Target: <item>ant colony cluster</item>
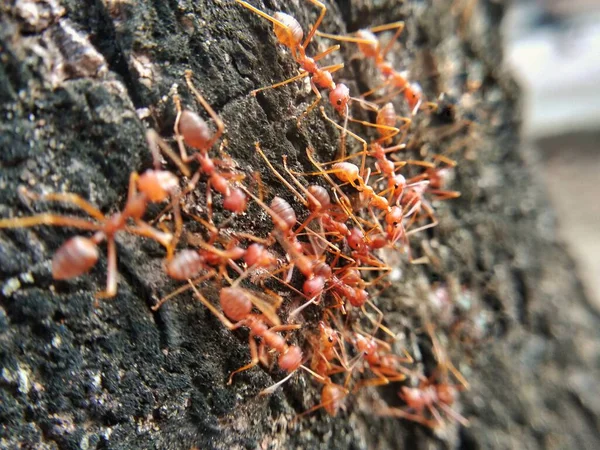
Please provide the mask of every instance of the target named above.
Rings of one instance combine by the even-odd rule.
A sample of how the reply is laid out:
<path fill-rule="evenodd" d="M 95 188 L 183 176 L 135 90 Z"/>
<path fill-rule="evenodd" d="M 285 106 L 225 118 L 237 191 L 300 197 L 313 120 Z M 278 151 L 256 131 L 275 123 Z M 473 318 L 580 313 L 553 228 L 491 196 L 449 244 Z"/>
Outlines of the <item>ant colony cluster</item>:
<path fill-rule="evenodd" d="M 294 172 L 285 161 L 270 161 L 257 141 L 252 151 L 284 185 L 296 207 L 280 196 L 268 199 L 258 177 L 243 173 L 218 145 L 226 126 L 194 85 L 192 71 L 185 71 L 185 84 L 215 125 L 209 125 L 194 111 L 184 108 L 175 90 L 172 97 L 176 112 L 174 139 L 163 139 L 151 128 L 146 136 L 155 164 L 142 174 L 131 173 L 127 200 L 122 210 L 108 217 L 81 197 L 70 193 L 37 194 L 22 188 L 19 194 L 32 200 L 68 203 L 84 211 L 89 218 L 48 213 L 0 220 L 0 229 L 49 225 L 79 229 L 83 234 L 70 238 L 54 254 L 51 271 L 55 280 L 68 280 L 90 271 L 99 260 L 99 244 L 107 242 L 107 289 L 96 294 L 98 299 L 117 295 L 117 233 L 130 233 L 158 242 L 165 250 L 164 270 L 168 276 L 183 284 L 154 305 L 154 311 L 187 290 L 230 330 L 248 328 L 251 361 L 229 375 L 229 385 L 237 374 L 260 364 L 268 368 L 276 365 L 287 374 L 282 380 L 260 392 L 269 395 L 301 369 L 322 386 L 321 401 L 301 416 L 321 408 L 333 417 L 348 403 L 348 396 L 365 388 L 399 382 L 398 394 L 404 407 L 376 406 L 376 414 L 407 419 L 437 430 L 450 422 L 469 424 L 453 407 L 458 391 L 468 387 L 467 381 L 449 361 L 430 321 L 424 321 L 423 328 L 429 336 L 437 366 L 427 377 L 418 372 L 408 351 L 393 353 L 394 333 L 384 325 L 384 315 L 377 307 L 377 294 L 386 287 L 386 278 L 392 271 L 384 256 L 395 250 L 411 263 L 423 263 L 428 258 L 413 258 L 410 251 L 409 236 L 438 225 L 433 201 L 452 199 L 461 195 L 444 187 L 455 162 L 442 154 L 420 160 L 403 159 L 414 116 L 434 111 L 437 104 L 424 102 L 419 84 L 409 80 L 406 72 L 396 70 L 386 58 L 405 25 L 399 22 L 362 30 L 348 37 L 317 32 L 327 10 L 319 0 L 308 0 L 320 13 L 306 37 L 298 21 L 284 12 L 269 14 L 242 0 L 235 0 L 238 5 L 272 23 L 274 34 L 302 71 L 288 80 L 252 91 L 251 95 L 307 77 L 316 98 L 298 118 L 298 124 L 318 106 L 326 89 L 331 107 L 341 116 L 341 126 L 320 107 L 322 117 L 341 131 L 341 151 L 334 161 L 321 162 L 312 148 L 305 150 L 313 167 L 309 173 Z M 341 47 L 336 44 L 310 58 L 306 49 L 314 38 L 357 44 L 361 56 L 373 61 L 382 85 L 357 97 L 351 97 L 348 86 L 334 81 L 334 75 L 343 65 L 318 66 L 321 60 Z M 266 238 L 234 230 L 232 226 L 253 202 L 267 214 L 272 224 Z M 206 210 L 203 216 L 187 214 L 181 206 L 201 181 L 205 182 Z M 169 219 L 161 220 L 159 226 L 145 218 L 149 204 L 162 204 Z M 350 122 L 373 128 L 377 136 L 369 142 L 346 128 Z M 350 118 L 350 107 L 353 102 L 373 113 L 374 123 Z M 213 196 L 219 196 L 226 220 L 217 226 L 213 220 Z M 202 225 L 203 232 L 191 234 L 184 229 L 184 218 L 189 215 Z M 347 153 L 345 137 L 353 136 L 361 145 L 359 152 Z M 283 299 L 273 289 L 296 302 L 286 309 L 286 322 L 281 321 Z M 410 117 L 398 116 L 391 101 L 405 103 Z M 161 153 L 168 157 L 176 172 L 162 168 Z M 309 311 L 321 321 L 297 320 Z M 387 32 L 389 38 L 383 46 L 375 33 Z M 207 285 L 217 286 L 218 300 L 208 293 Z M 301 221 L 296 214 L 304 205 L 306 213 Z M 179 245 L 185 233 L 188 249 Z"/>

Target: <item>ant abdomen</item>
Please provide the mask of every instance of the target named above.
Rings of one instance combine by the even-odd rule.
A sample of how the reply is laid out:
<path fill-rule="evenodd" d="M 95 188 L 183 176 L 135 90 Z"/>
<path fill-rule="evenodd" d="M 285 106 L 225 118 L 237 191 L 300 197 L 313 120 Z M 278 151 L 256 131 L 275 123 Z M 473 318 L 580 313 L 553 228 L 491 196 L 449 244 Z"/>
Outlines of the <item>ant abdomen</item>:
<path fill-rule="evenodd" d="M 284 24 L 288 28 L 283 28 L 275 23 L 273 30 L 279 42 L 286 47 L 291 48 L 297 47 L 304 37 L 303 29 L 295 18 L 282 12 L 276 12 L 273 16 L 276 20 Z"/>
<path fill-rule="evenodd" d="M 281 369 L 287 372 L 292 372 L 296 370 L 302 364 L 303 354 L 299 346 L 294 345 L 290 345 L 278 358 L 278 364 Z"/>
<path fill-rule="evenodd" d="M 321 208 L 325 208 L 331 206 L 331 199 L 329 194 L 327 190 L 321 186 L 317 185 L 309 185 L 307 189 L 310 194 L 321 204 Z M 309 199 L 310 202 L 310 196 Z"/>
<path fill-rule="evenodd" d="M 52 260 L 52 274 L 54 279 L 59 280 L 65 280 L 77 277 L 89 271 L 96 263 L 99 257 L 98 249 L 95 243 L 91 239 L 79 236 L 76 236 L 67 240 L 55 253 Z"/>
<path fill-rule="evenodd" d="M 178 253 L 171 259 L 165 262 L 165 270 L 168 276 L 177 280 L 186 280 L 195 277 L 201 270 L 205 268 L 206 260 L 196 250 L 186 249 Z"/>
<path fill-rule="evenodd" d="M 295 212 L 289 203 L 280 197 L 277 196 L 273 198 L 270 207 L 286 225 L 291 228 L 295 225 L 297 220 Z"/>
<path fill-rule="evenodd" d="M 237 322 L 246 318 L 251 313 L 252 307 L 252 302 L 249 296 L 241 289 L 237 288 L 226 287 L 221 289 L 220 294 L 220 302 L 223 312 L 228 318 Z"/>
<path fill-rule="evenodd" d="M 355 33 L 357 37 L 364 40 L 365 42 L 358 43 L 358 47 L 361 52 L 368 58 L 373 58 L 377 57 L 380 51 L 380 47 L 379 42 L 376 37 L 371 31 L 367 30 L 360 30 Z"/>
<path fill-rule="evenodd" d="M 303 285 L 303 292 L 308 298 L 312 298 L 318 296 L 323 292 L 325 285 L 325 278 L 321 276 L 316 276 L 306 280 Z"/>
<path fill-rule="evenodd" d="M 198 150 L 204 151 L 209 150 L 212 145 L 213 133 L 205 121 L 196 113 L 188 110 L 182 110 L 181 117 L 179 123 L 179 131 L 187 145 Z"/>

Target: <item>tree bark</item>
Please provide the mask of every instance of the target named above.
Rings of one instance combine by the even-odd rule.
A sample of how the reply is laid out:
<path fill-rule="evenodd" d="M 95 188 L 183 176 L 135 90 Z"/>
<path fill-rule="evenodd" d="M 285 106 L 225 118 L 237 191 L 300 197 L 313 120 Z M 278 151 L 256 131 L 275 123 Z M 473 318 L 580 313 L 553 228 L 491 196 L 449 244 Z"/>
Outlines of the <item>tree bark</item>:
<path fill-rule="evenodd" d="M 231 387 L 225 384 L 228 374 L 249 360 L 247 333 L 229 331 L 188 293 L 152 313 L 150 307 L 177 285 L 163 274 L 163 250 L 151 242 L 125 236 L 118 238 L 119 295 L 95 306 L 94 293 L 104 288 L 105 258 L 90 274 L 68 282 L 53 281 L 50 268 L 51 255 L 74 230 L 44 227 L 0 231 L 0 446 L 4 448 L 441 448 L 599 448 L 599 319 L 587 302 L 571 260 L 556 237 L 554 216 L 537 181 L 535 160 L 519 150 L 519 89 L 502 67 L 500 24 L 505 6 L 493 1 L 416 2 L 339 0 L 330 3 L 321 31 L 344 34 L 377 24 L 406 20 L 406 29 L 389 57 L 395 67 L 406 67 L 432 102 L 445 92 L 444 106 L 435 114 L 418 113 L 407 142 L 415 153 L 445 153 L 458 161 L 452 186 L 462 197 L 435 206 L 441 224 L 428 232 L 410 237 L 413 257 L 428 255 L 432 263 L 413 267 L 402 254 L 393 267 L 402 271 L 401 279 L 375 299 L 388 327 L 400 336 L 397 347 L 407 347 L 426 374 L 434 361 L 430 341 L 422 326 L 430 320 L 451 359 L 469 381 L 470 389 L 460 393 L 456 409 L 471 422 L 468 428 L 451 421 L 436 433 L 412 422 L 377 416 L 382 402 L 399 406 L 398 386 L 364 390 L 346 399 L 346 409 L 333 419 L 321 411 L 294 421 L 295 416 L 319 402 L 320 384 L 300 373 L 271 397 L 257 394 L 283 376 L 280 372 L 257 367 L 236 377 Z M 269 23 L 231 1 L 10 0 L 0 5 L 0 216 L 8 217 L 46 211 L 70 212 L 61 205 L 25 202 L 16 195 L 21 184 L 36 192 L 76 192 L 110 214 L 124 204 L 130 172 L 150 168 L 151 160 L 143 134 L 148 126 L 171 138 L 175 112 L 169 95 L 175 82 L 186 105 L 204 114 L 184 85 L 183 70 L 192 69 L 196 85 L 226 123 L 225 150 L 248 176 L 259 170 L 269 196 L 290 196 L 253 151 L 256 140 L 275 164 L 286 154 L 295 169 L 310 171 L 305 148 L 313 146 L 322 162 L 335 158 L 340 134 L 315 110 L 297 128 L 297 118 L 315 98 L 302 81 L 252 97 L 248 91 L 294 76 L 299 68 L 275 40 Z M 376 85 L 377 75 L 369 61 L 352 58 L 357 48 L 345 44 L 326 64 L 348 63 L 335 77 L 349 85 L 353 96 Z M 280 10 L 297 18 L 306 30 L 318 15 L 311 2 L 251 2 L 269 13 Z M 246 214 L 235 219 L 235 228 L 265 236 L 273 225 L 255 203 Z M 187 211 L 205 214 L 204 181 L 186 204 Z M 305 329 L 313 328 L 319 316 L 307 315 Z M 215 223 L 224 220 L 216 198 Z M 357 106 L 352 114 L 369 117 Z M 444 287 L 450 298 L 436 296 Z M 187 228 L 201 228 L 186 218 Z"/>

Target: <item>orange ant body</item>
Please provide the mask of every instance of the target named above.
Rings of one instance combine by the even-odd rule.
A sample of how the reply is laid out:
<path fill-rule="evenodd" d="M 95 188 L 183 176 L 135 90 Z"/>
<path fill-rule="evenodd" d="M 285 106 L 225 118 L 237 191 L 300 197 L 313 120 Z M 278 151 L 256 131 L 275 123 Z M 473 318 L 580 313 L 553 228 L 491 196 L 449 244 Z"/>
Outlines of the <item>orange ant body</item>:
<path fill-rule="evenodd" d="M 177 111 L 174 129 L 176 138 L 180 151 L 181 158 L 184 164 L 196 160 L 199 164 L 199 168 L 190 181 L 187 191 L 191 191 L 197 183 L 202 173 L 208 176 L 207 189 L 207 207 L 210 220 L 212 216 L 212 202 L 211 187 L 223 195 L 223 208 L 237 214 L 246 211 L 247 200 L 243 191 L 238 187 L 232 187 L 230 180 L 240 180 L 244 177 L 220 171 L 216 168 L 223 162 L 209 158 L 208 152 L 223 134 L 225 125 L 216 113 L 192 83 L 192 74 L 191 70 L 186 70 L 185 75 L 186 83 L 199 102 L 206 109 L 218 128 L 214 134 L 204 120 L 196 113 L 182 108 L 179 96 L 175 94 L 174 101 Z M 194 155 L 188 155 L 184 143 L 199 151 Z"/>
<path fill-rule="evenodd" d="M 279 352 L 278 364 L 281 369 L 291 374 L 301 366 L 303 355 L 300 347 L 293 345 L 288 345 L 285 340 L 278 332 L 297 329 L 299 325 L 280 325 L 279 321 L 273 310 L 269 316 L 251 313 L 253 306 L 257 306 L 258 299 L 248 291 L 234 286 L 222 288 L 220 292 L 220 303 L 223 313 L 210 303 L 197 289 L 193 283 L 188 281 L 195 295 L 228 329 L 233 330 L 246 326 L 250 332 L 249 342 L 251 354 L 251 362 L 231 373 L 228 381 L 230 385 L 235 374 L 248 370 L 257 365 L 262 359 L 264 363 L 264 348 L 267 347 Z M 255 338 L 262 338 L 261 343 L 257 346 Z M 269 322 L 275 325 L 270 327 Z M 237 322 L 232 324 L 231 320 Z"/>
<path fill-rule="evenodd" d="M 306 49 L 324 18 L 326 11 L 326 6 L 317 0 L 308 0 L 313 4 L 321 9 L 320 15 L 303 41 L 304 34 L 298 21 L 288 14 L 278 12 L 271 16 L 242 0 L 236 0 L 237 3 L 274 24 L 273 29 L 279 43 L 290 49 L 293 58 L 303 69 L 302 73 L 289 79 L 270 86 L 254 90 L 250 93 L 255 96 L 258 92 L 282 86 L 308 76 L 310 80 L 311 87 L 317 98 L 302 115 L 298 120 L 298 123 L 315 108 L 322 98 L 318 88 L 329 90 L 329 100 L 334 109 L 345 118 L 348 114 L 348 105 L 351 100 L 348 87 L 341 83 L 337 84 L 333 81 L 332 73 L 344 67 L 344 63 L 321 68 L 317 65 L 317 61 L 337 50 L 340 46 L 334 46 L 313 57 L 306 56 Z"/>
<path fill-rule="evenodd" d="M 384 79 L 383 84 L 363 94 L 362 97 L 368 96 L 383 87 L 390 86 L 396 90 L 392 93 L 385 98 L 390 98 L 399 93 L 403 93 L 404 98 L 408 105 L 412 115 L 414 116 L 420 107 L 422 102 L 422 90 L 419 84 L 415 82 L 411 83 L 408 79 L 408 73 L 405 71 L 398 72 L 393 67 L 385 58 L 387 54 L 391 49 L 394 43 L 404 28 L 404 22 L 393 23 L 374 27 L 368 30 L 359 30 L 355 36 L 342 36 L 323 33 L 318 32 L 317 35 L 330 39 L 346 42 L 352 42 L 357 44 L 361 53 L 366 57 L 372 59 Z M 382 49 L 379 41 L 374 33 L 385 31 L 396 29 L 394 36 L 389 41 L 386 46 Z"/>
<path fill-rule="evenodd" d="M 355 391 L 365 386 L 378 386 L 404 380 L 410 371 L 401 365 L 405 363 L 411 364 L 414 360 L 407 354 L 404 358 L 391 353 L 391 347 L 385 342 L 375 338 L 370 335 L 364 335 L 356 331 L 352 340 L 356 349 L 368 365 L 371 371 L 377 377 L 361 381 L 356 387 Z"/>
<path fill-rule="evenodd" d="M 434 353 L 438 363 L 437 373 L 428 379 L 422 379 L 417 387 L 411 387 L 403 386 L 398 396 L 407 404 L 408 410 L 397 408 L 384 408 L 378 412 L 379 415 L 397 417 L 413 421 L 434 429 L 444 425 L 444 421 L 442 417 L 441 412 L 465 427 L 469 427 L 469 421 L 452 408 L 457 396 L 457 392 L 461 387 L 468 389 L 468 383 L 447 357 L 438 340 L 431 324 L 427 322 L 426 329 L 432 341 Z M 449 383 L 448 371 L 452 373 L 461 385 L 454 385 Z M 426 416 L 427 410 L 432 418 Z"/>
<path fill-rule="evenodd" d="M 52 262 L 53 279 L 62 280 L 74 278 L 88 272 L 96 263 L 98 259 L 97 245 L 106 240 L 107 244 L 107 279 L 106 290 L 96 294 L 97 299 L 113 297 L 117 292 L 117 253 L 115 237 L 120 230 L 156 240 L 167 249 L 168 259 L 172 257 L 177 240 L 181 231 L 182 223 L 178 205 L 179 197 L 179 179 L 169 171 L 150 169 L 141 175 L 134 172 L 130 177 L 128 199 L 122 211 L 107 217 L 87 201 L 75 194 L 67 193 L 54 193 L 38 195 L 29 192 L 24 188 L 19 189 L 21 194 L 34 200 L 44 200 L 65 202 L 78 207 L 90 215 L 95 221 L 73 217 L 51 214 L 40 214 L 29 217 L 6 219 L 0 220 L 0 228 L 17 228 L 44 225 L 71 227 L 96 232 L 91 238 L 77 236 L 68 240 L 55 252 Z M 164 201 L 170 197 L 175 215 L 176 228 L 175 234 L 165 233 L 155 229 L 142 220 L 148 205 Z M 135 226 L 127 225 L 130 219 L 134 222 Z"/>

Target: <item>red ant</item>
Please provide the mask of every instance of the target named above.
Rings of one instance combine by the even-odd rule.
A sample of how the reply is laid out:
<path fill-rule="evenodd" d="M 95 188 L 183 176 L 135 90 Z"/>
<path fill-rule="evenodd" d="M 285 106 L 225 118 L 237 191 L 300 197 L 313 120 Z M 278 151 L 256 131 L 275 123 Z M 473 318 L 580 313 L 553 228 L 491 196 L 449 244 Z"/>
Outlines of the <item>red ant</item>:
<path fill-rule="evenodd" d="M 405 99 L 413 116 L 415 115 L 422 103 L 422 89 L 418 83 L 412 83 L 408 80 L 406 71 L 399 72 L 395 70 L 391 64 L 385 60 L 385 57 L 404 28 L 404 22 L 396 22 L 394 23 L 374 27 L 368 30 L 359 30 L 355 36 L 342 36 L 323 33 L 317 33 L 319 36 L 340 41 L 357 43 L 360 51 L 365 57 L 373 59 L 377 68 L 385 80 L 383 84 L 362 94 L 361 97 L 366 97 L 370 95 L 383 87 L 390 86 L 397 89 L 385 98 L 393 98 L 396 94 L 403 93 Z M 395 33 L 386 46 L 382 49 L 379 41 L 373 33 L 385 31 L 396 29 Z"/>
<path fill-rule="evenodd" d="M 51 193 L 39 195 L 31 193 L 24 188 L 19 189 L 20 194 L 33 200 L 57 201 L 71 204 L 81 209 L 91 216 L 95 221 L 79 218 L 46 213 L 29 217 L 5 219 L 0 220 L 0 228 L 15 228 L 47 225 L 76 228 L 96 232 L 91 238 L 78 236 L 69 239 L 55 252 L 52 262 L 53 279 L 62 280 L 74 278 L 88 272 L 96 263 L 99 257 L 97 245 L 106 239 L 107 245 L 107 279 L 106 290 L 97 293 L 96 298 L 109 298 L 117 294 L 117 252 L 115 237 L 120 230 L 156 240 L 167 249 L 167 259 L 172 258 L 182 227 L 182 221 L 178 204 L 180 195 L 178 178 L 170 172 L 158 169 L 160 162 L 155 158 L 154 162 L 156 169 L 150 169 L 140 175 L 134 171 L 130 177 L 127 201 L 123 210 L 108 217 L 84 199 L 74 193 Z M 175 234 L 160 232 L 141 219 L 149 204 L 161 202 L 170 197 L 175 216 Z M 149 141 L 156 133 L 148 131 Z M 129 219 L 133 220 L 135 226 L 128 225 Z"/>
<path fill-rule="evenodd" d="M 230 374 L 227 384 L 231 384 L 235 374 L 251 369 L 259 363 L 265 361 L 264 354 L 265 346 L 279 352 L 278 364 L 281 369 L 292 374 L 301 366 L 303 355 L 300 347 L 293 345 L 288 345 L 285 340 L 278 332 L 298 329 L 300 325 L 281 325 L 273 310 L 271 317 L 251 313 L 253 306 L 261 306 L 257 302 L 258 298 L 249 291 L 234 286 L 222 288 L 220 292 L 220 302 L 223 314 L 200 293 L 193 283 L 188 281 L 195 295 L 228 329 L 233 330 L 246 326 L 250 331 L 249 344 L 252 358 L 250 363 L 236 370 Z M 262 338 L 261 342 L 257 347 L 256 338 Z M 265 313 L 264 307 L 260 310 Z M 236 321 L 234 325 L 230 320 Z"/>
<path fill-rule="evenodd" d="M 363 332 L 356 331 L 353 336 L 352 341 L 358 352 L 368 365 L 371 372 L 376 375 L 376 378 L 366 379 L 357 384 L 355 388 L 355 392 L 365 386 L 379 386 L 406 379 L 406 376 L 413 374 L 409 370 L 403 367 L 402 364 L 411 364 L 415 361 L 408 354 L 404 357 L 392 354 L 390 345 L 387 343 Z"/>
<path fill-rule="evenodd" d="M 216 113 L 192 83 L 192 70 L 185 70 L 185 77 L 188 87 L 198 101 L 206 109 L 218 128 L 214 134 L 204 120 L 194 112 L 182 108 L 180 99 L 178 95 L 174 95 L 174 102 L 177 110 L 177 114 L 174 126 L 174 130 L 183 163 L 187 163 L 196 160 L 199 164 L 199 168 L 190 181 L 186 193 L 192 190 L 198 182 L 201 172 L 209 177 L 207 185 L 207 207 L 209 215 L 209 220 L 212 220 L 212 202 L 211 187 L 224 196 L 223 207 L 234 213 L 243 213 L 246 209 L 247 201 L 243 191 L 238 187 L 232 187 L 229 180 L 239 181 L 245 177 L 239 175 L 235 175 L 217 170 L 217 166 L 223 163 L 209 157 L 208 152 L 223 134 L 225 125 Z M 194 155 L 188 156 L 184 143 L 200 152 Z"/>
<path fill-rule="evenodd" d="M 283 162 L 284 168 L 294 183 L 304 194 L 304 196 L 299 192 L 275 169 L 262 150 L 259 143 L 255 143 L 256 150 L 264 160 L 273 173 L 298 199 L 302 203 L 308 208 L 311 214 L 308 217 L 295 232 L 299 233 L 313 220 L 318 220 L 326 232 L 333 232 L 338 234 L 343 237 L 348 234 L 348 227 L 342 222 L 334 219 L 330 212 L 333 207 L 330 196 L 326 189 L 317 185 L 310 185 L 307 189 L 302 185 L 287 166 L 287 156 L 283 155 Z M 344 216 L 344 221 L 348 217 Z"/>
<path fill-rule="evenodd" d="M 402 206 L 405 216 L 410 218 L 407 228 L 417 221 L 421 212 L 424 212 L 425 216 L 431 219 L 430 223 L 408 232 L 411 234 L 430 228 L 435 227 L 438 223 L 433 207 L 425 197 L 426 192 L 434 195 L 436 200 L 443 200 L 456 198 L 460 196 L 460 192 L 454 191 L 449 191 L 442 188 L 448 176 L 448 171 L 457 164 L 454 161 L 441 155 L 436 155 L 435 159 L 446 163 L 448 167 L 442 168 L 436 167 L 428 163 L 423 162 L 423 165 L 427 168 L 424 173 L 406 180 L 405 185 L 394 195 L 398 195 L 396 203 Z"/>
<path fill-rule="evenodd" d="M 279 43 L 290 49 L 293 59 L 302 67 L 303 72 L 287 80 L 252 91 L 251 94 L 255 96 L 258 92 L 282 86 L 308 76 L 310 80 L 311 87 L 317 98 L 302 115 L 298 120 L 298 125 L 303 117 L 312 111 L 322 99 L 319 88 L 330 90 L 329 101 L 335 110 L 345 118 L 348 114 L 348 105 L 351 100 L 348 87 L 342 83 L 337 84 L 333 81 L 332 73 L 343 68 L 343 63 L 321 68 L 317 66 L 317 61 L 329 54 L 339 49 L 339 46 L 333 46 L 313 57 L 306 56 L 306 49 L 326 14 L 326 6 L 318 0 L 307 0 L 311 3 L 321 9 L 320 15 L 302 43 L 304 33 L 298 21 L 288 14 L 278 12 L 271 16 L 242 0 L 235 0 L 239 4 L 272 23 L 274 32 Z"/>
<path fill-rule="evenodd" d="M 379 415 L 397 417 L 413 421 L 434 429 L 444 424 L 441 412 L 445 413 L 448 417 L 468 428 L 470 422 L 451 407 L 455 401 L 459 387 L 448 383 L 448 370 L 452 373 L 464 388 L 469 389 L 467 381 L 447 358 L 445 353 L 442 349 L 431 324 L 427 322 L 426 327 L 433 344 L 434 351 L 438 364 L 438 374 L 421 381 L 417 387 L 402 387 L 399 396 L 408 405 L 408 410 L 397 408 L 384 408 L 378 412 Z M 431 415 L 432 419 L 425 416 L 427 410 Z M 434 380 L 439 376 L 439 381 Z"/>
<path fill-rule="evenodd" d="M 257 242 L 251 244 L 245 249 L 237 245 L 237 240 L 231 240 L 225 249 L 219 249 L 197 237 L 192 236 L 187 239 L 191 244 L 201 246 L 201 250 L 186 249 L 178 252 L 171 260 L 167 260 L 165 264 L 166 273 L 172 278 L 178 280 L 188 280 L 197 276 L 201 271 L 205 270 L 209 272 L 191 281 L 195 285 L 214 277 L 218 279 L 226 278 L 231 283 L 230 279 L 227 274 L 227 267 L 231 268 L 243 277 L 252 270 L 260 268 L 265 269 L 272 269 L 277 263 L 277 258 L 261 244 Z M 152 309 L 156 311 L 168 300 L 190 288 L 187 283 L 160 300 Z M 246 264 L 246 272 L 243 272 L 235 262 L 243 259 Z M 240 233 L 245 237 L 257 239 L 253 236 Z M 213 270 L 216 265 L 218 271 Z"/>
<path fill-rule="evenodd" d="M 330 170 L 325 170 L 314 158 L 314 150 L 308 147 L 307 154 L 311 162 L 320 170 L 316 172 L 302 173 L 293 172 L 296 175 L 306 175 L 311 176 L 333 174 L 341 181 L 349 184 L 356 189 L 368 200 L 370 205 L 380 210 L 389 211 L 390 207 L 387 199 L 375 193 L 372 187 L 367 184 L 360 174 L 359 168 L 354 164 L 347 162 L 335 162 Z M 336 191 L 340 187 L 332 182 Z"/>

